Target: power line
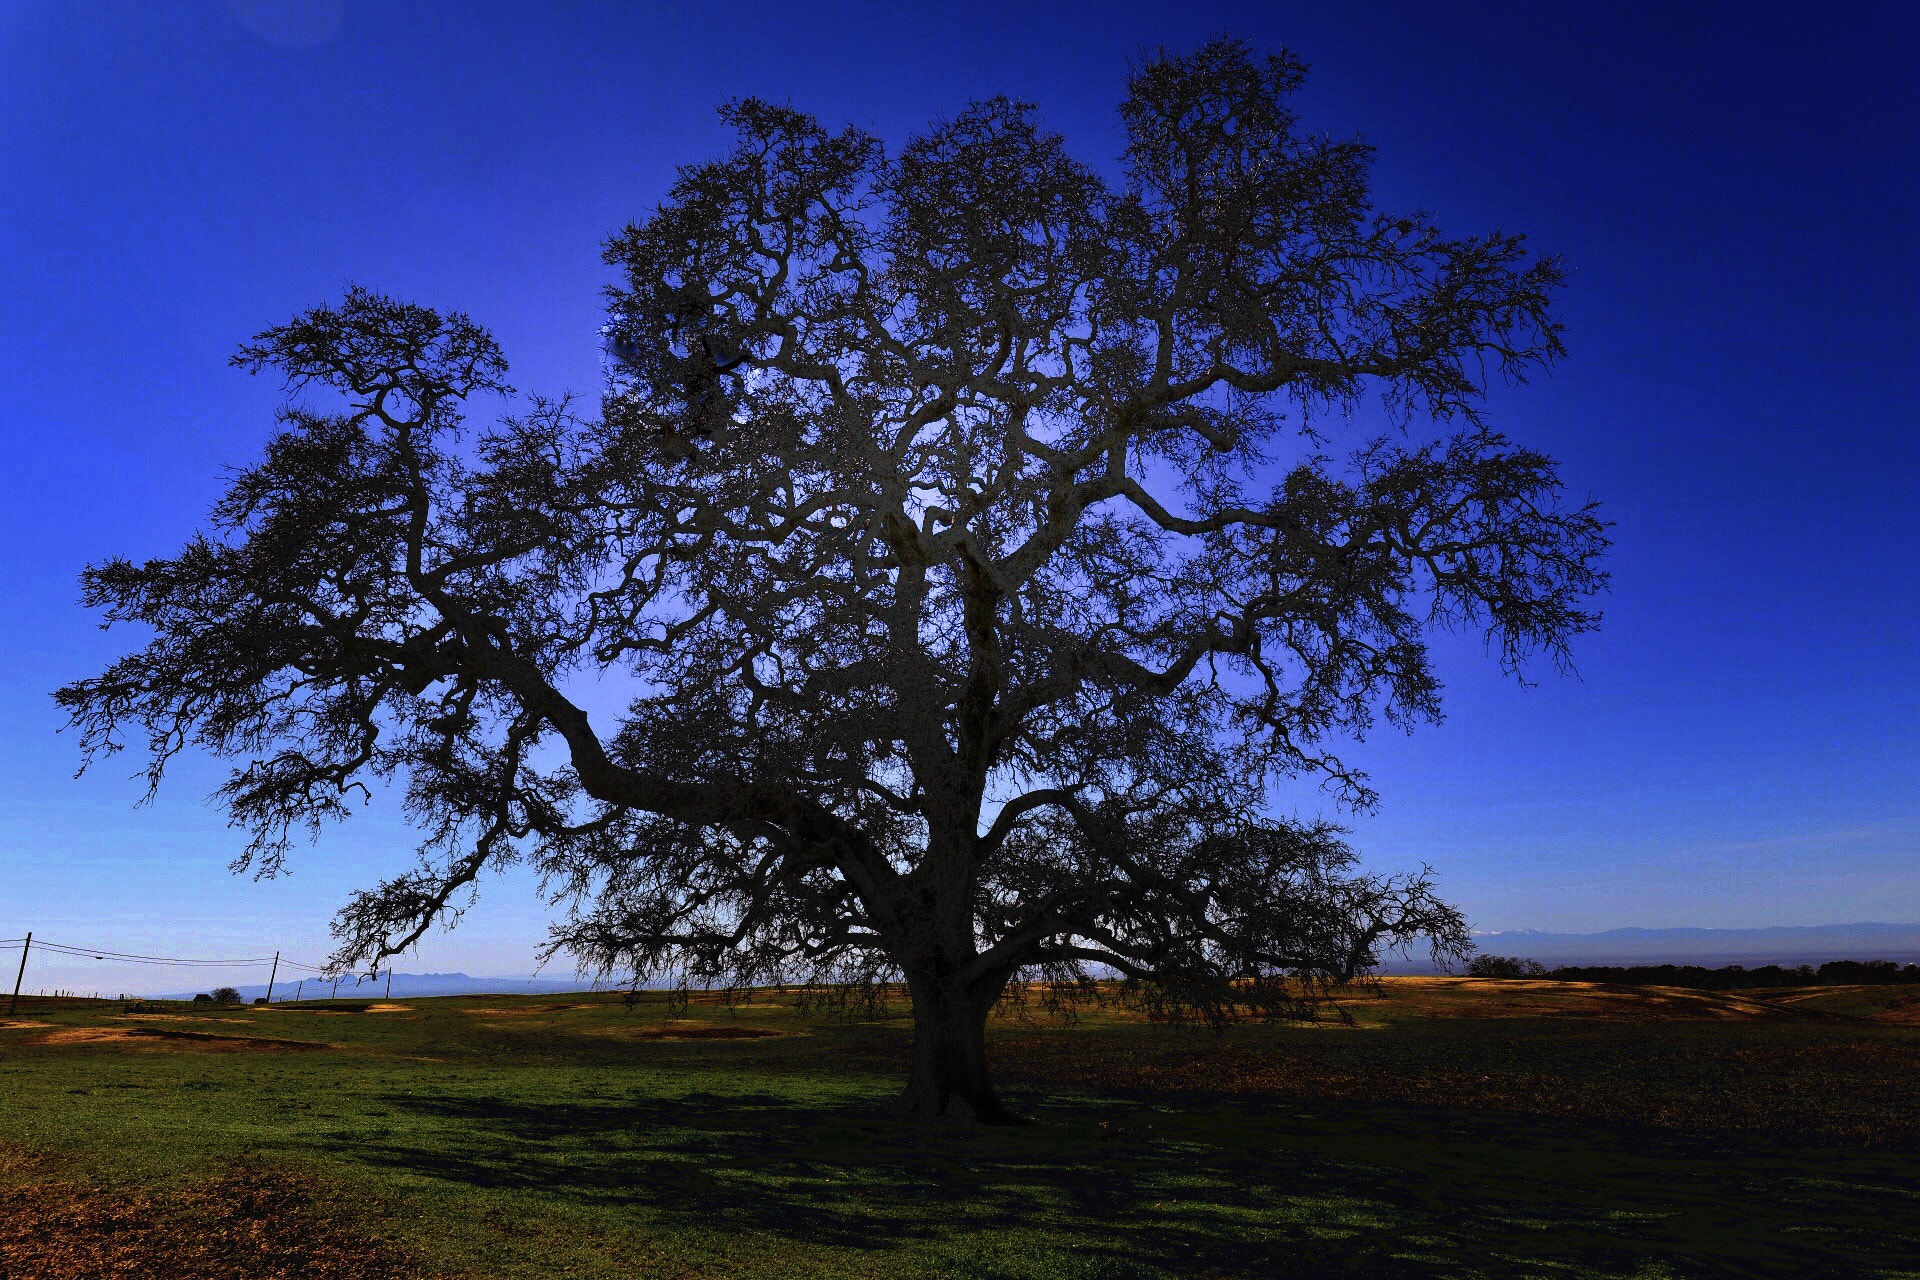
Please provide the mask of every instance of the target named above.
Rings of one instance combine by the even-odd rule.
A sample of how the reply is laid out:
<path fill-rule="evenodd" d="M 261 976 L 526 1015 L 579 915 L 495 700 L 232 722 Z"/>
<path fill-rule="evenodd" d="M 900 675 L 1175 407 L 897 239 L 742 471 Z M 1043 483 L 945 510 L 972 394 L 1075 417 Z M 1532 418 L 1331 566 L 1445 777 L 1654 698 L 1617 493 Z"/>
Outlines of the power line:
<path fill-rule="evenodd" d="M 274 963 L 274 957 L 196 958 L 120 952 L 109 948 L 84 946 L 34 938 L 33 948 L 36 952 L 42 950 L 72 958 L 90 959 L 121 963 L 183 967 L 222 968 L 265 967 Z M 326 972 L 324 967 L 281 957 L 280 964 L 316 973 Z M 0 941 L 0 948 L 15 949 L 6 942 L 25 942 L 25 939 Z"/>
<path fill-rule="evenodd" d="M 160 956 L 134 953 L 123 953 L 102 948 L 83 947 L 72 944 L 36 940 L 36 947 L 75 957 L 130 963 L 217 967 L 245 967 L 269 964 L 272 957 L 232 958 L 191 958 Z"/>

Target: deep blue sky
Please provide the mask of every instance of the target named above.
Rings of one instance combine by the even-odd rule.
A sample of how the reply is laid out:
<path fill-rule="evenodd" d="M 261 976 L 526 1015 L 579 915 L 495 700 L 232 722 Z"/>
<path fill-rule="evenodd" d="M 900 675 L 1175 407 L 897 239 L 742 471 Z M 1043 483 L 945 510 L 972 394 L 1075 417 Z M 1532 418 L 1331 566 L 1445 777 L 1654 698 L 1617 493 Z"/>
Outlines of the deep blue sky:
<path fill-rule="evenodd" d="M 77 570 L 103 555 L 170 553 L 269 431 L 277 387 L 225 366 L 237 341 L 356 282 L 475 316 L 500 334 L 522 389 L 595 391 L 603 238 L 660 198 L 676 164 L 709 156 L 725 141 L 711 109 L 735 94 L 779 99 L 891 139 L 997 91 L 1035 100 L 1088 160 L 1110 161 L 1126 63 L 1148 45 L 1189 46 L 1219 32 L 1298 52 L 1315 66 L 1300 106 L 1310 126 L 1376 143 L 1381 204 L 1431 209 L 1454 232 L 1514 228 L 1569 260 L 1567 360 L 1551 377 L 1493 397 L 1495 425 L 1560 457 L 1574 493 L 1598 495 L 1618 527 L 1606 625 L 1579 648 L 1580 678 L 1517 688 L 1471 640 L 1441 646 L 1449 719 L 1408 739 L 1386 732 L 1357 750 L 1385 797 L 1355 835 L 1378 866 L 1431 862 L 1478 927 L 1738 926 L 1920 918 L 1915 532 L 1920 476 L 1914 409 L 1920 246 L 1920 11 L 1909 5 L 1629 5 L 1232 4 L 512 5 L 140 4 L 16 0 L 0 8 L 0 453 L 8 481 L 0 600 L 0 931 L 193 953 L 284 944 L 314 959 L 345 891 L 408 859 L 408 832 L 377 814 L 334 833 L 270 885 L 224 874 L 238 842 L 203 800 L 219 771 L 196 760 L 150 809 L 116 762 L 80 780 L 47 693 L 135 640 L 101 635 L 74 601 Z M 523 969 L 542 918 L 524 883 L 505 882 L 407 968 Z M 1324 808 L 1309 789 L 1281 805 Z"/>

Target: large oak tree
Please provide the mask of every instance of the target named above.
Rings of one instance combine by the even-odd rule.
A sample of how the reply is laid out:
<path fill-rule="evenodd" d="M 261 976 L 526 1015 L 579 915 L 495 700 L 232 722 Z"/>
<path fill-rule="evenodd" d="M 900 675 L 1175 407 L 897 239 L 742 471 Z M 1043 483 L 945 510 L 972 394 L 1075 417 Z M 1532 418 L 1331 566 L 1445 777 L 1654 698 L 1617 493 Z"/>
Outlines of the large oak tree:
<path fill-rule="evenodd" d="M 610 241 L 609 387 L 596 415 L 543 400 L 481 432 L 462 431 L 463 404 L 505 388 L 502 352 L 474 322 L 356 290 L 248 343 L 237 362 L 283 373 L 294 393 L 262 461 L 237 476 L 206 533 L 170 559 L 100 563 L 84 574 L 87 603 L 153 631 L 147 646 L 60 692 L 91 757 L 144 735 L 151 782 L 189 745 L 239 760 L 220 797 L 254 839 L 239 864 L 277 872 L 293 835 L 347 815 L 371 783 L 393 779 L 426 835 L 418 867 L 357 896 L 338 916 L 339 964 L 372 963 L 414 943 L 488 868 L 531 857 L 567 911 L 554 936 L 590 966 L 716 980 L 899 977 L 914 1001 L 910 1113 L 1008 1119 L 987 1074 L 983 1023 L 1013 977 L 1105 966 L 1189 1007 L 1285 1007 L 1299 977 L 1351 977 L 1420 935 L 1458 955 L 1465 930 L 1425 875 L 1362 875 L 1336 827 L 1270 816 L 1275 779 L 1318 774 L 1350 804 L 1372 795 L 1329 744 L 1438 715 L 1426 641 L 1436 628 L 1479 628 L 1509 668 L 1589 630 L 1605 527 L 1590 505 L 1563 504 L 1554 463 L 1490 430 L 1479 411 L 1489 377 L 1517 378 L 1561 353 L 1549 306 L 1560 268 L 1503 233 L 1461 239 L 1370 205 L 1367 146 L 1302 132 L 1288 104 L 1304 68 L 1224 41 L 1138 67 L 1120 111 L 1128 144 L 1111 176 L 1074 159 L 1026 103 L 987 99 L 888 153 L 875 138 L 757 100 L 724 108 L 740 140 L 724 158 L 684 169 L 662 205 Z M 1341 441 L 1359 405 L 1382 404 L 1400 423 L 1383 438 Z"/>

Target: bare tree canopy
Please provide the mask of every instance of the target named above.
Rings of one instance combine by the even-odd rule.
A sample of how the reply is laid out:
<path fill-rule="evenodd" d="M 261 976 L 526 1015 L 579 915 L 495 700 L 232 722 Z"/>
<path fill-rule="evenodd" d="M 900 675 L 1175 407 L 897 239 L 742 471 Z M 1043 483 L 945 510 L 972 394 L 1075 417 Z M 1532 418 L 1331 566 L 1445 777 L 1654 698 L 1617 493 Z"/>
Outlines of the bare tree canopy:
<path fill-rule="evenodd" d="M 1013 976 L 1107 966 L 1189 1006 L 1286 1008 L 1289 976 L 1354 976 L 1421 935 L 1446 955 L 1468 951 L 1462 920 L 1425 876 L 1361 875 L 1337 827 L 1271 817 L 1266 792 L 1277 778 L 1319 774 L 1350 804 L 1372 803 L 1366 782 L 1328 744 L 1438 715 L 1426 641 L 1437 628 L 1481 629 L 1509 669 L 1536 654 L 1554 662 L 1591 626 L 1606 527 L 1591 505 L 1564 505 L 1554 463 L 1492 432 L 1478 411 L 1489 376 L 1517 379 L 1561 354 L 1549 303 L 1561 271 L 1510 234 L 1460 239 L 1370 207 L 1367 146 L 1302 133 L 1287 103 L 1305 69 L 1225 41 L 1139 66 L 1121 109 L 1128 145 L 1112 180 L 1073 157 L 1024 102 L 984 100 L 888 154 L 876 139 L 753 99 L 723 109 L 740 140 L 725 158 L 685 169 L 662 205 L 610 241 L 610 384 L 597 416 L 553 400 L 464 435 L 463 404 L 506 389 L 503 353 L 474 322 L 357 290 L 243 346 L 236 363 L 345 397 L 334 413 L 292 399 L 263 460 L 237 477 L 205 534 L 172 559 L 98 564 L 84 574 L 86 603 L 155 632 L 148 646 L 60 692 L 91 759 L 144 734 L 151 782 L 189 745 L 240 761 L 220 797 L 253 838 L 239 865 L 277 872 L 295 834 L 346 816 L 373 781 L 396 780 L 427 836 L 418 867 L 355 897 L 336 919 L 340 963 L 369 964 L 412 944 L 488 869 L 531 858 L 565 913 L 554 940 L 596 968 L 727 981 L 899 975 L 917 1018 L 908 1112 L 1007 1120 L 987 1073 L 983 1022 Z M 1404 424 L 1386 439 L 1336 441 L 1351 406 L 1377 395 Z"/>

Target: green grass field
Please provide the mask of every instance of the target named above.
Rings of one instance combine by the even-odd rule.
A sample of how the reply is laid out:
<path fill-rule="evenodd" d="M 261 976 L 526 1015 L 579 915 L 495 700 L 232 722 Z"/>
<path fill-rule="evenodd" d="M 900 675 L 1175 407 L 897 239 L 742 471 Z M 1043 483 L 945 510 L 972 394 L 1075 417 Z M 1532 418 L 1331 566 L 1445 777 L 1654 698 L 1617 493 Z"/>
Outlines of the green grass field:
<path fill-rule="evenodd" d="M 922 1130 L 893 1123 L 885 1109 L 903 1077 L 908 1021 L 803 1017 L 783 998 L 674 1008 L 663 996 L 492 997 L 219 1009 L 30 1001 L 0 1033 L 0 1193 L 0 1278 L 59 1276 L 60 1231 L 112 1236 L 130 1225 L 88 1226 L 100 1206 L 145 1205 L 141 1241 L 203 1228 L 281 1251 L 249 1275 L 949 1277 L 959 1280 L 1143 1280 L 1160 1276 L 1587 1277 L 1920 1277 L 1920 1004 L 1897 1005 L 1905 988 L 1718 994 L 1527 982 L 1399 979 L 1346 1001 L 1352 1021 L 1233 1026 L 1222 1034 L 1150 1023 L 1125 1008 L 1092 1009 L 1069 1023 L 1010 1015 L 996 1024 L 995 1049 L 1006 1095 L 1038 1121 L 1020 1130 Z M 394 1269 L 300 1259 L 315 1232 L 314 1257 L 358 1239 Z M 226 1198 L 247 1200 L 218 1224 L 195 1226 Z"/>

